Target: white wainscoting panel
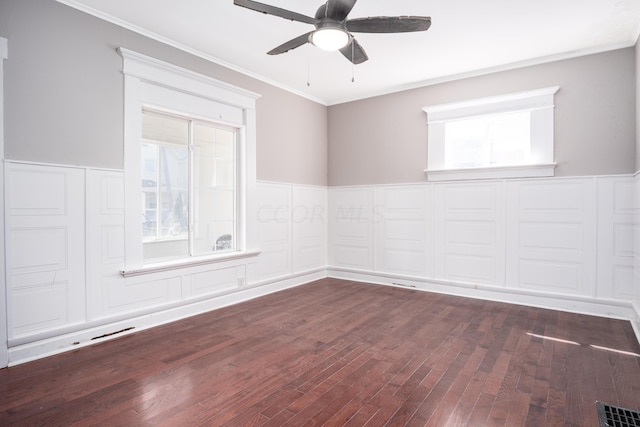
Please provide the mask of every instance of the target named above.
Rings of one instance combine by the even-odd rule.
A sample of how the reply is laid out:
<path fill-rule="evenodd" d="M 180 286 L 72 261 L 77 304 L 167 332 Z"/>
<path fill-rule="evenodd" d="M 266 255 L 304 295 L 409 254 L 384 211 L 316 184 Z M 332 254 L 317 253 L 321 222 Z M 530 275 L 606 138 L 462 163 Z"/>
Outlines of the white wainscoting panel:
<path fill-rule="evenodd" d="M 326 268 L 327 262 L 327 189 L 322 187 L 300 186 L 292 186 L 292 193 L 292 271 L 295 274 Z"/>
<path fill-rule="evenodd" d="M 633 194 L 633 180 L 627 177 L 600 177 L 598 181 L 598 247 L 597 296 L 602 298 L 621 299 L 633 300 L 635 294 L 633 280 L 634 245 Z"/>
<path fill-rule="evenodd" d="M 3 205 L 0 211 L 0 258 L 3 262 L 0 262 L 0 308 L 6 309 L 7 305 L 7 291 L 5 263 L 5 230 L 4 226 L 5 222 L 5 211 L 4 207 L 5 193 L 5 183 L 4 179 L 5 175 L 4 168 L 4 100 L 4 60 L 7 59 L 8 51 L 8 42 L 6 38 L 0 37 L 0 200 L 2 200 Z M 6 310 L 4 310 L 5 315 L 0 315 L 0 369 L 5 368 L 8 364 L 8 328 Z"/>
<path fill-rule="evenodd" d="M 135 311 L 161 305 L 180 300 L 181 296 L 182 276 L 176 273 L 175 277 L 169 277 L 165 274 L 159 275 L 148 275 L 124 279 L 120 278 L 115 278 L 111 279 L 105 278 L 103 281 L 103 298 L 106 312 L 111 315 L 119 313 L 135 312 Z"/>
<path fill-rule="evenodd" d="M 269 183 L 257 183 L 258 200 L 257 220 L 259 233 L 258 243 L 261 252 L 255 267 L 256 278 L 251 277 L 251 282 L 258 282 L 283 277 L 291 273 L 292 267 L 291 243 L 292 239 L 291 222 L 292 190 L 290 185 Z"/>
<path fill-rule="evenodd" d="M 383 186 L 376 189 L 375 196 L 375 206 L 373 219 L 375 227 L 376 271 L 412 276 L 433 276 L 433 252 L 434 248 L 432 211 L 433 197 L 431 185 L 411 185 L 409 186 Z"/>
<path fill-rule="evenodd" d="M 640 172 L 634 175 L 633 181 L 634 219 L 633 217 L 634 229 L 634 288 L 635 298 L 634 307 L 635 311 L 634 328 L 639 341 L 640 341 Z"/>
<path fill-rule="evenodd" d="M 205 271 L 192 274 L 185 277 L 185 283 L 184 298 L 187 299 L 204 295 L 209 295 L 227 292 L 239 289 L 239 283 L 244 280 L 245 274 L 245 269 L 243 265 L 238 267 L 233 267 L 223 268 Z"/>
<path fill-rule="evenodd" d="M 450 183 L 435 185 L 434 213 L 435 217 L 435 277 L 441 279 L 469 283 L 490 284 L 496 286 L 505 286 L 505 235 L 504 184 L 500 181 L 488 181 L 484 182 L 456 184 Z"/>
<path fill-rule="evenodd" d="M 52 330 L 86 321 L 84 242 L 84 170 L 80 169 L 25 164 L 8 162 L 6 166 L 5 193 L 7 291 L 9 340 Z"/>
<path fill-rule="evenodd" d="M 538 291 L 594 297 L 596 277 L 596 182 L 592 177 L 570 179 L 548 179 L 524 181 L 507 182 L 508 193 L 507 222 L 507 286 Z"/>
<path fill-rule="evenodd" d="M 123 280 L 119 273 L 125 266 L 124 195 L 124 172 L 88 169 L 87 174 L 87 259 L 87 288 L 90 320 L 94 320 L 106 317 L 122 310 L 122 304 L 113 304 L 114 294 L 119 282 Z"/>
<path fill-rule="evenodd" d="M 380 219 L 373 204 L 374 190 L 369 187 L 345 187 L 330 189 L 329 210 L 329 237 L 331 244 L 329 252 L 329 264 L 336 267 L 342 267 L 360 270 L 374 270 L 374 223 Z"/>
<path fill-rule="evenodd" d="M 640 332 L 640 201 L 640 173 L 635 176 L 606 176 L 443 182 L 408 185 L 391 185 L 329 188 L 329 276 L 425 289 L 522 304 L 530 303 L 537 306 L 625 318 L 635 310 Z"/>
<path fill-rule="evenodd" d="M 262 182 L 256 187 L 258 199 L 246 219 L 253 231 L 251 250 L 257 250 L 261 255 L 224 259 L 205 264 L 196 264 L 123 277 L 126 253 L 124 220 L 125 210 L 124 173 L 120 171 L 7 162 L 4 176 L 6 228 L 7 302 L 9 334 L 8 360 L 11 364 L 91 343 L 93 339 L 134 328 L 142 328 L 196 314 L 325 277 L 327 261 L 327 188 Z"/>

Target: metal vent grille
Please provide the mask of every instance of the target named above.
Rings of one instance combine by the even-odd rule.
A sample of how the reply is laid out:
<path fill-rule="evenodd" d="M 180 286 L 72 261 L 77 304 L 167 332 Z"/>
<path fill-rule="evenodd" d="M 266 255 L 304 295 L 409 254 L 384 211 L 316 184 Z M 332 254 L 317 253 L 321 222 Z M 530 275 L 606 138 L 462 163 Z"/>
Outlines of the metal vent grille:
<path fill-rule="evenodd" d="M 600 422 L 600 427 L 640 427 L 640 412 L 610 405 L 600 402 L 596 402 L 596 405 Z"/>

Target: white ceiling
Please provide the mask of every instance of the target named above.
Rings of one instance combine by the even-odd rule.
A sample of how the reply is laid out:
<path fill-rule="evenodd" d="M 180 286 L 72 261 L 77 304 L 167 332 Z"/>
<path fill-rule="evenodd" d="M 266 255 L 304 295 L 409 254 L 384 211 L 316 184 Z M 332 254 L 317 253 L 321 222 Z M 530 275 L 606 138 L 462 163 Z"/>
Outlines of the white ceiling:
<path fill-rule="evenodd" d="M 339 103 L 490 71 L 635 45 L 640 29 L 640 0 L 453 0 L 428 1 L 420 0 L 359 0 L 348 17 L 415 15 L 432 17 L 432 26 L 427 32 L 396 34 L 354 34 L 369 56 L 369 61 L 354 67 L 338 52 L 325 52 L 309 44 L 279 56 L 268 56 L 266 52 L 288 40 L 312 30 L 313 26 L 260 13 L 234 5 L 232 0 L 59 0 L 63 3 L 263 80 L 327 105 Z M 261 2 L 314 17 L 323 0 L 261 0 Z"/>

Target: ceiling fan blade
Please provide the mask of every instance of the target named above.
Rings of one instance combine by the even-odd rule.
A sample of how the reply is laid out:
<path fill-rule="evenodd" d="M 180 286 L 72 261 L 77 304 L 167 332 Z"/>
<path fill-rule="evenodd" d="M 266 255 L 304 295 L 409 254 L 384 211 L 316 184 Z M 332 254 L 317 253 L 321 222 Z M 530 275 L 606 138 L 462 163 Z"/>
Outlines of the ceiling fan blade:
<path fill-rule="evenodd" d="M 398 17 L 373 17 L 353 19 L 346 22 L 346 27 L 350 32 L 373 33 L 397 33 L 408 32 L 425 31 L 429 29 L 431 25 L 431 17 L 405 16 L 400 16 Z"/>
<path fill-rule="evenodd" d="M 235 5 L 243 7 L 266 14 L 281 17 L 288 20 L 301 22 L 315 25 L 320 22 L 318 19 L 306 16 L 295 12 L 250 0 L 234 0 Z"/>
<path fill-rule="evenodd" d="M 308 43 L 309 37 L 312 32 L 309 32 L 286 42 L 268 52 L 269 55 L 276 55 L 284 53 Z"/>
<path fill-rule="evenodd" d="M 354 39 L 352 39 L 352 42 L 339 51 L 350 61 L 354 64 L 360 64 L 368 60 L 368 56 L 360 44 Z"/>
<path fill-rule="evenodd" d="M 345 20 L 353 8 L 357 0 L 328 0 L 326 4 L 326 17 L 340 22 Z"/>

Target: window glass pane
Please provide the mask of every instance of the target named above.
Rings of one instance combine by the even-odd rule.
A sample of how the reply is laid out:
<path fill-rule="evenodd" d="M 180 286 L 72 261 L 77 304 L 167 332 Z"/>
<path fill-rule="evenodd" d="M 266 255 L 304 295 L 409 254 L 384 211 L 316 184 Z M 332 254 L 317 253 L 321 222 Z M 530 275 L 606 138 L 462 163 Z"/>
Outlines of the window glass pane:
<path fill-rule="evenodd" d="M 158 144 L 143 143 L 141 151 L 141 165 L 142 187 L 142 217 L 143 239 L 155 239 L 157 232 L 157 184 Z"/>
<path fill-rule="evenodd" d="M 143 252 L 146 261 L 185 257 L 236 249 L 236 210 L 237 206 L 236 189 L 236 130 L 209 123 L 147 111 L 143 111 L 141 149 Z"/>
<path fill-rule="evenodd" d="M 462 168 L 522 164 L 527 162 L 530 154 L 530 113 L 529 111 L 450 121 L 445 124 L 445 167 L 450 168 Z"/>
<path fill-rule="evenodd" d="M 195 144 L 194 151 L 194 214 L 193 245 L 194 255 L 226 250 L 235 249 L 235 213 L 236 209 L 235 186 L 236 139 L 234 130 L 221 128 L 206 124 L 196 123 L 194 127 Z"/>
<path fill-rule="evenodd" d="M 160 146 L 159 185 L 160 228 L 158 238 L 172 238 L 179 237 L 186 238 L 188 234 L 188 182 L 189 178 L 188 163 L 188 152 L 186 148 L 164 146 Z"/>
<path fill-rule="evenodd" d="M 142 118 L 141 169 L 142 186 L 144 259 L 176 258 L 189 255 L 188 240 L 189 208 L 189 154 L 188 150 L 189 134 L 189 121 L 184 119 L 151 112 L 143 111 Z"/>

